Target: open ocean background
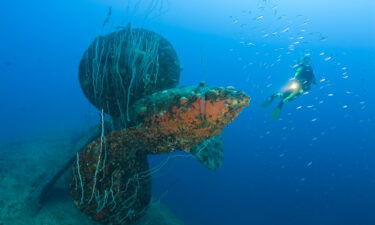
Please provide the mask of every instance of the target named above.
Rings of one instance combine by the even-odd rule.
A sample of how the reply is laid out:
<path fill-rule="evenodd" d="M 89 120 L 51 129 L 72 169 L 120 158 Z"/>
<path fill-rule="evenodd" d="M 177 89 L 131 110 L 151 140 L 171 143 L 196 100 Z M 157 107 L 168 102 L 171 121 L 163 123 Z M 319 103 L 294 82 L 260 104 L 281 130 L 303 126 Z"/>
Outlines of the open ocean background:
<path fill-rule="evenodd" d="M 131 21 L 134 27 L 142 27 L 157 32 L 170 41 L 176 50 L 183 68 L 179 85 L 197 85 L 201 80 L 212 86 L 232 86 L 247 93 L 252 99 L 251 103 L 223 133 L 225 156 L 223 167 L 216 171 L 209 171 L 193 158 L 172 158 L 153 180 L 154 194 L 180 219 L 189 225 L 251 225 L 375 225 L 375 0 L 302 0 L 268 0 L 264 1 L 236 0 L 159 0 L 124 1 L 120 0 L 69 0 L 61 1 L 39 0 L 0 1 L 0 145 L 26 139 L 33 136 L 53 136 L 55 132 L 82 132 L 99 121 L 98 111 L 84 97 L 78 81 L 78 66 L 83 53 L 96 36 L 114 31 L 116 26 L 124 26 Z M 293 66 L 300 54 L 311 53 L 312 65 L 318 82 L 309 93 L 284 106 L 280 119 L 275 121 L 269 119 L 273 106 L 265 109 L 259 106 L 269 95 L 279 90 L 293 74 Z M 109 23 L 103 29 L 102 25 L 110 6 L 113 12 Z M 150 159 L 155 165 L 167 156 L 157 156 Z M 8 165 L 0 160 L 0 168 Z M 32 157 L 41 157 L 36 150 Z M 19 164 L 28 163 L 26 158 Z"/>

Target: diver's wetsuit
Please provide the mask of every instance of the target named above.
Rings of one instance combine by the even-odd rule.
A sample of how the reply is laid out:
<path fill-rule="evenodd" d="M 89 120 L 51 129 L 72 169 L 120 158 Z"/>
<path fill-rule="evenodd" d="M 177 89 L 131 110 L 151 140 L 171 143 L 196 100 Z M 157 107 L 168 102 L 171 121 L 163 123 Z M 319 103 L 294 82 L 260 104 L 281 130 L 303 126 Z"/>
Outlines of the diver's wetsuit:
<path fill-rule="evenodd" d="M 293 100 L 298 96 L 303 93 L 311 89 L 312 85 L 316 83 L 315 76 L 311 66 L 307 64 L 301 63 L 296 69 L 294 77 L 287 86 L 286 91 L 276 93 L 270 96 L 261 106 L 266 107 L 270 104 L 277 98 L 283 99 L 279 102 L 272 115 L 273 119 L 279 118 L 278 117 L 285 102 L 289 102 Z M 294 82 L 294 87 L 292 86 Z"/>
<path fill-rule="evenodd" d="M 309 65 L 302 64 L 297 67 L 294 78 L 302 85 L 302 92 L 304 92 L 311 89 L 312 85 L 317 83 L 316 82 L 315 76 L 314 74 L 311 66 Z"/>

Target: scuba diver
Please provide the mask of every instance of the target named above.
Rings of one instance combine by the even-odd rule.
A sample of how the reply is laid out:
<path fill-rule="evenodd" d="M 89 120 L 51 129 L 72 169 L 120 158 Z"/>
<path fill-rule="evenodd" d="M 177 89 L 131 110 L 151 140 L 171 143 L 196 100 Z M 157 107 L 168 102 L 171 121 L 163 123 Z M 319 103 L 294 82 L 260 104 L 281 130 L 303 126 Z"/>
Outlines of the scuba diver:
<path fill-rule="evenodd" d="M 281 98 L 281 100 L 276 107 L 273 112 L 271 116 L 272 119 L 276 119 L 279 117 L 282 108 L 284 104 L 291 101 L 295 99 L 300 95 L 304 93 L 312 88 L 313 84 L 316 84 L 316 80 L 311 66 L 310 64 L 310 60 L 309 56 L 305 55 L 299 59 L 298 64 L 296 68 L 294 77 L 290 79 L 288 83 L 282 92 L 275 93 L 270 96 L 262 105 L 262 107 L 266 107 L 270 105 L 276 98 Z"/>

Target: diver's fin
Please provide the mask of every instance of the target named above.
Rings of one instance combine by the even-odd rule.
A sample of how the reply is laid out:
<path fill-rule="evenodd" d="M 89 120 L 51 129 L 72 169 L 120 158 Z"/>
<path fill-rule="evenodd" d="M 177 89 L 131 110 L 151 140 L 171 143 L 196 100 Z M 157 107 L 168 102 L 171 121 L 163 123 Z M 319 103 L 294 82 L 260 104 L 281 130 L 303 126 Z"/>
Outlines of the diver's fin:
<path fill-rule="evenodd" d="M 272 102 L 273 101 L 268 100 L 264 102 L 260 105 L 264 108 L 265 108 L 269 106 Z"/>
<path fill-rule="evenodd" d="M 277 94 L 273 94 L 264 102 L 263 102 L 261 106 L 264 108 L 269 106 L 275 99 L 275 98 L 279 97 L 278 94 L 279 96 L 278 92 Z"/>
<path fill-rule="evenodd" d="M 271 119 L 273 120 L 277 120 L 278 119 L 281 112 L 281 107 L 276 107 L 271 115 Z"/>

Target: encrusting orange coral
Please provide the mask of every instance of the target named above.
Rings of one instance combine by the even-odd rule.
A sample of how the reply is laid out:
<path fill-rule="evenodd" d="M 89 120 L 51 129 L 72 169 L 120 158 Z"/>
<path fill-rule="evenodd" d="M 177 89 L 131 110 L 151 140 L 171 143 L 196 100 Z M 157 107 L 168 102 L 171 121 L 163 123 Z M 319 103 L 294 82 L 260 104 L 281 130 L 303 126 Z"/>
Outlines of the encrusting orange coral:
<path fill-rule="evenodd" d="M 130 128 L 113 132 L 92 142 L 78 155 L 73 168 L 71 187 L 71 191 L 74 201 L 78 208 L 95 219 L 103 223 L 118 224 L 129 224 L 144 214 L 151 199 L 151 177 L 146 154 L 161 154 L 183 149 L 187 151 L 196 145 L 220 133 L 225 126 L 237 117 L 244 107 L 249 104 L 250 98 L 243 92 L 236 91 L 232 88 L 216 88 L 200 86 L 198 87 L 187 87 L 170 89 L 155 93 L 140 100 L 132 106 L 132 112 L 129 124 Z"/>

